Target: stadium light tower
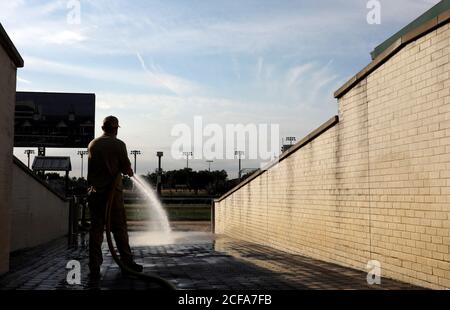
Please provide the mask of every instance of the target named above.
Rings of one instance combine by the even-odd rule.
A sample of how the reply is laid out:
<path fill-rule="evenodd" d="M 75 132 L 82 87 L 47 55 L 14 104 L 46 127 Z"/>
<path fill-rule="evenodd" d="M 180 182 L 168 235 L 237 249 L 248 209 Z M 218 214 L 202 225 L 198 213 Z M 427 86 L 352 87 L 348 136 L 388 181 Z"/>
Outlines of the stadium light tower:
<path fill-rule="evenodd" d="M 241 178 L 241 156 L 244 155 L 244 151 L 237 151 L 236 149 L 235 154 L 235 156 L 238 156 L 239 164 L 239 168 L 238 173 L 239 181 Z"/>
<path fill-rule="evenodd" d="M 136 160 L 137 156 L 137 155 L 141 155 L 141 151 L 139 150 L 131 150 L 130 154 L 133 155 L 134 155 L 134 173 L 138 172 L 137 171 L 136 166 L 137 158 Z"/>
<path fill-rule="evenodd" d="M 24 151 L 24 155 L 25 154 L 27 155 L 28 163 L 28 168 L 30 168 L 30 155 L 35 153 L 34 150 L 28 149 Z"/>
<path fill-rule="evenodd" d="M 161 161 L 161 157 L 163 157 L 163 153 L 162 151 L 158 151 L 156 154 L 158 158 L 158 163 L 157 180 L 157 192 L 160 197 L 161 195 L 161 190 L 162 184 L 161 186 L 162 180 L 162 174 Z"/>
<path fill-rule="evenodd" d="M 81 159 L 81 178 L 83 178 L 83 161 L 84 155 L 88 155 L 88 151 L 83 150 L 79 150 L 77 153 L 77 155 L 80 155 Z"/>
<path fill-rule="evenodd" d="M 296 137 L 290 136 L 288 137 L 286 137 L 286 141 L 288 141 L 291 145 L 295 143 L 296 139 Z"/>
<path fill-rule="evenodd" d="M 186 164 L 186 168 L 189 168 L 188 164 L 189 160 L 189 156 L 193 157 L 191 156 L 193 156 L 193 152 L 191 151 L 187 152 L 185 152 L 181 153 L 185 156 L 186 156 L 186 161 L 187 159 Z"/>
<path fill-rule="evenodd" d="M 208 170 L 210 173 L 211 169 L 211 163 L 215 162 L 212 160 L 208 160 L 206 161 L 208 164 Z"/>
<path fill-rule="evenodd" d="M 157 153 L 158 161 L 158 172 L 160 175 L 162 171 L 161 164 L 161 157 L 163 157 L 163 153 L 162 151 L 158 151 Z"/>
<path fill-rule="evenodd" d="M 296 140 L 296 137 L 290 136 L 283 139 L 282 145 L 281 152 L 285 152 L 286 151 L 295 144 Z"/>

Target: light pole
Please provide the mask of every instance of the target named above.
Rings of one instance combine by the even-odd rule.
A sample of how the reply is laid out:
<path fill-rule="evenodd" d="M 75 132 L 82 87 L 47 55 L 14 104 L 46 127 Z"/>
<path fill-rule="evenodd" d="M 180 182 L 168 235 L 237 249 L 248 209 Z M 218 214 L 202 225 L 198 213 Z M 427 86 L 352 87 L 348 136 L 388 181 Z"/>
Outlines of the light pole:
<path fill-rule="evenodd" d="M 83 150 L 79 150 L 77 153 L 77 155 L 80 155 L 81 159 L 81 178 L 83 178 L 83 161 L 84 155 L 88 155 L 88 151 Z"/>
<path fill-rule="evenodd" d="M 211 169 L 211 163 L 215 162 L 212 160 L 208 160 L 206 161 L 208 164 L 208 170 L 210 173 Z"/>
<path fill-rule="evenodd" d="M 158 151 L 157 153 L 158 161 L 158 173 L 160 174 L 162 172 L 161 163 L 161 157 L 163 156 L 163 152 L 162 151 Z"/>
<path fill-rule="evenodd" d="M 186 156 L 186 161 L 187 159 L 186 164 L 186 168 L 189 168 L 188 164 L 189 156 L 193 156 L 193 152 L 191 151 L 187 152 L 183 152 L 183 155 Z"/>
<path fill-rule="evenodd" d="M 30 168 L 30 155 L 35 153 L 34 150 L 28 149 L 24 151 L 24 154 L 26 154 L 28 159 L 28 168 Z"/>
<path fill-rule="evenodd" d="M 136 170 L 137 155 L 141 155 L 141 151 L 139 150 L 131 150 L 130 154 L 133 155 L 134 155 L 134 173 L 136 174 L 137 171 Z"/>
<path fill-rule="evenodd" d="M 286 137 L 286 142 L 287 140 L 290 144 L 291 145 L 296 141 L 296 137 Z"/>
<path fill-rule="evenodd" d="M 241 178 L 241 156 L 244 155 L 244 151 L 235 151 L 235 156 L 238 156 L 239 164 L 239 168 L 238 173 L 239 181 Z"/>
<path fill-rule="evenodd" d="M 157 155 L 158 159 L 158 167 L 157 184 L 157 192 L 160 197 L 161 195 L 161 190 L 162 176 L 161 159 L 162 155 L 163 157 L 163 153 L 162 151 L 158 151 L 156 155 Z"/>

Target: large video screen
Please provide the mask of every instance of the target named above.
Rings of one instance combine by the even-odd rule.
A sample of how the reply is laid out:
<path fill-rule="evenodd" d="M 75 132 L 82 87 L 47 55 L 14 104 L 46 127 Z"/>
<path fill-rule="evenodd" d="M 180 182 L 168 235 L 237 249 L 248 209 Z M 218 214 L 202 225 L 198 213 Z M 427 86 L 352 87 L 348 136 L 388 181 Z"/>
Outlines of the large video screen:
<path fill-rule="evenodd" d="M 88 144 L 94 137 L 95 115 L 95 94 L 63 93 L 21 92 L 16 93 L 14 147 L 42 147 L 65 148 L 86 148 Z"/>

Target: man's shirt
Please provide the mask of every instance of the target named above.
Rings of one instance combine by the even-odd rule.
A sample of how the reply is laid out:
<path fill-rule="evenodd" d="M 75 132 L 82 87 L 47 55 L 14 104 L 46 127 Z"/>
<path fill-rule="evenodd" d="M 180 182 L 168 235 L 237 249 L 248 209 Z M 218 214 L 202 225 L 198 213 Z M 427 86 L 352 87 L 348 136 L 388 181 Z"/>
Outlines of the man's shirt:
<path fill-rule="evenodd" d="M 116 177 L 120 173 L 127 173 L 131 165 L 128 155 L 125 143 L 114 136 L 103 134 L 103 135 L 91 141 L 88 147 L 88 185 L 94 187 L 96 191 L 101 192 L 109 189 Z M 122 189 L 122 185 L 120 181 L 120 189 Z"/>

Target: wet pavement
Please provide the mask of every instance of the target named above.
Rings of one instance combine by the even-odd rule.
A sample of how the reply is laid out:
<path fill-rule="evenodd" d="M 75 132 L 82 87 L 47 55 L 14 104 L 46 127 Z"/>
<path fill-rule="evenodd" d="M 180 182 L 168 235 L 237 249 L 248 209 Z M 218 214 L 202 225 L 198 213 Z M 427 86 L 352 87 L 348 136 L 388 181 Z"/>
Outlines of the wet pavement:
<path fill-rule="evenodd" d="M 380 285 L 369 286 L 366 281 L 366 273 L 332 264 L 297 255 L 290 254 L 267 247 L 211 234 L 207 232 L 177 231 L 168 238 L 154 233 L 131 232 L 130 239 L 137 262 L 143 264 L 145 273 L 153 273 L 168 280 L 179 289 L 234 289 L 238 290 L 257 289 L 411 289 L 418 288 L 408 284 L 383 278 Z M 0 289 L 22 289 L 45 290 L 64 289 L 73 290 L 96 289 L 147 289 L 160 288 L 157 284 L 122 275 L 118 266 L 114 263 L 105 242 L 103 246 L 104 260 L 101 271 L 102 275 L 99 281 L 89 281 L 87 265 L 88 261 L 87 236 L 80 235 L 76 246 L 68 247 L 66 238 L 61 239 L 30 249 L 12 253 L 10 272 L 0 277 Z M 81 285 L 69 285 L 66 281 L 67 272 L 66 265 L 71 260 L 78 260 L 81 265 Z"/>

